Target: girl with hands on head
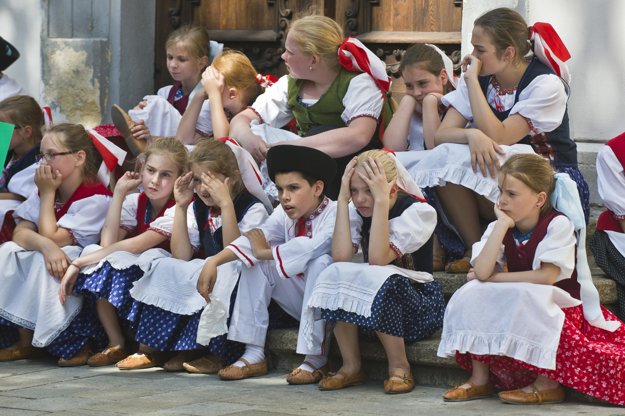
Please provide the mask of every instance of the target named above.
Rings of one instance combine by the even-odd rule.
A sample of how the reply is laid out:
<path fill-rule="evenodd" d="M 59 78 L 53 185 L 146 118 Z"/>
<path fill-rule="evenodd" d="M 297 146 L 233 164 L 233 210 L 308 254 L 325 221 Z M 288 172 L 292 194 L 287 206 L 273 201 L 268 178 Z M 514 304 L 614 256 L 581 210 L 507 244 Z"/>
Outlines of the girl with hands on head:
<path fill-rule="evenodd" d="M 462 60 L 463 75 L 456 89 L 443 97 L 442 102 L 449 108 L 435 136 L 435 144 L 454 143 L 468 143 L 472 170 L 453 178 L 447 174 L 447 185 L 437 188 L 437 194 L 448 218 L 458 231 L 465 245 L 464 257 L 448 265 L 448 272 L 466 272 L 470 266 L 471 248 L 481 235 L 481 220 L 493 221 L 492 194 L 496 193 L 495 180 L 500 158 L 504 160 L 509 154 L 533 151 L 548 159 L 557 171 L 568 173 L 577 184 L 586 215 L 588 216 L 588 188 L 578 168 L 576 145 L 570 138 L 567 113 L 568 73 L 564 63 L 570 56 L 552 27 L 545 23 L 537 23 L 529 28 L 524 20 L 516 11 L 506 8 L 499 8 L 490 11 L 476 19 L 472 35 L 473 53 Z M 457 145 L 448 144 L 444 149 L 458 149 Z M 558 58 L 546 60 L 547 54 Z M 476 189 L 483 190 L 478 195 Z"/>
<path fill-rule="evenodd" d="M 363 383 L 366 377 L 361 361 L 358 341 L 359 333 L 380 338 L 388 360 L 388 379 L 384 381 L 384 391 L 389 394 L 410 392 L 415 385 L 406 354 L 405 343 L 429 337 L 442 323 L 444 301 L 440 284 L 432 280 L 432 235 L 436 222 L 436 211 L 420 197 L 421 192 L 392 154 L 379 150 L 371 150 L 363 153 L 349 162 L 342 180 L 332 244 L 333 263 L 320 274 L 313 288 L 302 325 L 307 329 L 314 320 L 315 312 L 320 312 L 321 318 L 335 323 L 334 332 L 343 360 L 341 369 L 318 382 L 320 390 L 335 390 Z M 365 263 L 350 263 L 359 245 L 362 246 Z"/>
<path fill-rule="evenodd" d="M 598 293 L 593 285 L 585 253 L 585 228 L 582 207 L 573 182 L 567 174 L 555 174 L 548 161 L 536 154 L 512 155 L 503 165 L 499 174 L 500 196 L 495 208 L 496 220 L 489 225 L 481 240 L 474 245 L 472 262 L 474 269 L 468 275 L 469 282 L 453 294 L 447 306 L 438 354 L 442 357 L 454 355 L 460 366 L 472 374 L 465 383 L 444 393 L 444 401 L 463 401 L 489 397 L 498 389 L 502 402 L 517 404 L 541 404 L 562 402 L 565 397 L 563 385 L 615 404 L 625 405 L 625 378 L 614 374 L 614 367 L 625 350 L 625 327 L 613 314 L 600 305 Z"/>
<path fill-rule="evenodd" d="M 106 333 L 109 342 L 103 350 L 88 358 L 87 364 L 91 366 L 101 366 L 114 364 L 129 355 L 126 341 L 121 326 L 128 323 L 133 301 L 129 293 L 133 283 L 140 278 L 151 261 L 159 257 L 170 256 L 169 236 L 172 230 L 162 226 L 164 212 L 175 204 L 172 195 L 175 181 L 187 170 L 187 152 L 184 146 L 174 138 L 160 138 L 148 146 L 140 172 L 127 172 L 117 181 L 101 235 L 100 245 L 86 247 L 81 256 L 73 261 L 63 277 L 59 291 L 60 302 L 65 303 L 72 292 L 95 300 L 99 319 Z M 143 186 L 141 192 L 137 192 L 139 185 Z"/>
<path fill-rule="evenodd" d="M 203 89 L 194 96 L 182 118 L 177 133 L 178 139 L 189 145 L 208 135 L 197 129 L 195 124 L 204 124 L 209 123 L 212 127 L 212 134 L 217 139 L 230 136 L 230 121 L 234 116 L 247 108 L 271 81 L 257 73 L 250 60 L 241 52 L 233 50 L 225 50 L 213 60 L 212 64 L 202 74 L 201 82 Z M 206 114 L 201 110 L 206 104 L 206 99 L 210 108 L 210 114 Z M 203 119 L 210 116 L 210 120 Z"/>
<path fill-rule="evenodd" d="M 34 192 L 15 210 L 14 217 L 18 222 L 12 240 L 0 246 L 0 260 L 3 266 L 0 272 L 0 280 L 4 288 L 0 294 L 0 322 L 3 333 L 11 335 L 13 341 L 0 350 L 0 361 L 26 358 L 36 353 L 35 347 L 44 347 L 53 355 L 59 357 L 59 365 L 66 366 L 86 363 L 88 343 L 98 340 L 97 321 L 93 319 L 92 305 L 75 295 L 64 304 L 49 302 L 59 291 L 60 280 L 84 246 L 97 242 L 111 198 L 108 190 L 99 180 L 97 176 L 102 158 L 93 142 L 99 139 L 89 133 L 81 125 L 57 124 L 47 129 L 42 140 L 38 157 L 40 164 L 35 173 L 35 182 L 40 192 Z"/>
<path fill-rule="evenodd" d="M 204 298 L 196 289 L 200 272 L 209 259 L 244 232 L 257 227 L 268 217 L 267 210 L 260 198 L 268 204 L 260 183 L 246 182 L 250 178 L 257 182 L 257 173 L 247 172 L 255 165 L 250 155 L 235 144 L 211 139 L 199 141 L 189 157 L 191 171 L 177 179 L 174 188 L 175 205 L 164 215 L 171 225 L 171 244 L 173 257 L 154 260 L 144 276 L 136 282 L 130 293 L 135 301 L 132 313 L 136 330 L 135 339 L 139 344 L 139 351 L 118 363 L 120 369 L 131 370 L 164 365 L 165 371 L 217 372 L 223 365 L 235 359 L 240 352 L 236 344 L 227 342 L 225 335 L 212 337 L 206 347 L 197 342 L 200 317 L 209 300 L 207 292 Z M 238 281 L 239 269 L 235 264 L 215 269 L 209 288 L 227 311 L 230 304 L 231 296 Z M 215 288 L 217 273 L 221 276 Z"/>

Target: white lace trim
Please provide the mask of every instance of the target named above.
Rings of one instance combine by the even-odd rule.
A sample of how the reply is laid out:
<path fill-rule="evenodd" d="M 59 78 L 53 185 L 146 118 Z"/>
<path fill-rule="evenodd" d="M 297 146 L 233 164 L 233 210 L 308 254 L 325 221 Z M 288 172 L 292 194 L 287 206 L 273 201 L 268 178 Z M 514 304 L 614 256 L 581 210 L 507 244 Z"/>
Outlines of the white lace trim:
<path fill-rule="evenodd" d="M 554 343 L 555 347 L 551 347 L 517 336 L 507 333 L 477 333 L 469 331 L 456 331 L 452 334 L 443 331 L 437 354 L 440 357 L 444 357 L 453 356 L 456 352 L 465 353 L 472 353 L 478 355 L 501 355 L 513 358 L 538 367 L 551 370 L 555 369 L 558 343 Z"/>
<path fill-rule="evenodd" d="M 411 172 L 414 176 L 415 182 L 422 188 L 436 186 L 443 186 L 448 182 L 463 186 L 474 191 L 495 203 L 499 195 L 498 184 L 496 180 L 490 177 L 485 177 L 480 173 L 474 173 L 471 167 L 451 166 L 448 165 L 437 169 L 418 170 L 416 169 Z"/>

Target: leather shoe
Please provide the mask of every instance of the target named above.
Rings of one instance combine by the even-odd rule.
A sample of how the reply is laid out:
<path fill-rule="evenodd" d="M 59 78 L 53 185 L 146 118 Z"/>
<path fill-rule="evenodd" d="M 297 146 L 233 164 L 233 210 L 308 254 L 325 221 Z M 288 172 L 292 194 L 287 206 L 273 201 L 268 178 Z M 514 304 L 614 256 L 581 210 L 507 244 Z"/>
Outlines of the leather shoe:
<path fill-rule="evenodd" d="M 366 380 L 367 376 L 361 369 L 358 373 L 349 375 L 339 372 L 335 373 L 331 373 L 329 376 L 324 378 L 320 381 L 318 386 L 320 390 L 336 390 L 341 389 L 352 386 L 363 384 Z M 340 374 L 343 377 L 335 377 Z"/>
<path fill-rule="evenodd" d="M 185 370 L 184 365 L 185 362 L 197 356 L 196 351 L 183 351 L 178 353 L 174 356 L 164 363 L 163 367 L 164 371 L 171 372 L 181 372 Z"/>
<path fill-rule="evenodd" d="M 499 397 L 503 402 L 511 404 L 527 405 L 532 404 L 550 404 L 563 402 L 565 398 L 565 393 L 562 386 L 558 386 L 557 388 L 539 391 L 534 384 L 529 385 L 533 391 L 529 393 L 520 389 L 500 392 Z"/>
<path fill-rule="evenodd" d="M 135 124 L 126 111 L 116 104 L 111 107 L 111 115 L 113 123 L 123 136 L 128 147 L 133 156 L 137 156 L 145 151 L 147 147 L 146 141 L 134 139 L 131 129 Z"/>
<path fill-rule="evenodd" d="M 314 384 L 319 382 L 323 378 L 327 375 L 328 366 L 326 365 L 311 372 L 301 368 L 297 368 L 293 369 L 287 377 L 287 382 L 292 385 L 297 385 Z M 308 363 L 304 362 L 311 367 Z"/>
<path fill-rule="evenodd" d="M 57 362 L 58 366 L 63 367 L 70 367 L 81 366 L 86 365 L 90 356 L 90 352 L 88 347 L 83 347 L 82 349 L 69 359 L 60 358 Z"/>
<path fill-rule="evenodd" d="M 224 366 L 223 361 L 217 357 L 210 355 L 199 358 L 188 362 L 183 362 L 183 367 L 187 372 L 195 374 L 217 374 Z"/>
<path fill-rule="evenodd" d="M 384 381 L 384 392 L 388 394 L 398 394 L 405 393 L 409 392 L 413 390 L 415 386 L 415 382 L 412 373 L 404 373 L 403 376 L 394 376 L 390 377 Z"/>
<path fill-rule="evenodd" d="M 115 364 L 119 361 L 123 359 L 128 356 L 128 352 L 123 346 L 117 345 L 108 347 L 104 350 L 93 355 L 87 360 L 87 364 L 92 367 L 106 366 Z"/>
<path fill-rule="evenodd" d="M 30 358 L 39 355 L 40 349 L 34 347 L 30 345 L 25 346 L 21 346 L 17 344 L 7 348 L 0 349 L 0 362 L 7 361 L 12 361 Z"/>
<path fill-rule="evenodd" d="M 265 375 L 269 372 L 266 359 L 258 363 L 251 364 L 245 359 L 241 358 L 238 360 L 246 364 L 242 367 L 240 367 L 233 365 L 228 366 L 222 369 L 217 373 L 222 380 L 238 380 Z"/>
<path fill-rule="evenodd" d="M 462 273 L 468 273 L 471 267 L 470 260 L 468 257 L 463 257 L 463 258 L 455 260 L 447 264 L 446 269 L 445 267 L 446 272 L 451 273 L 457 274 Z"/>
<path fill-rule="evenodd" d="M 135 353 L 118 362 L 116 365 L 120 370 L 133 370 L 150 368 L 160 366 L 163 364 L 164 360 L 161 353 Z"/>
<path fill-rule="evenodd" d="M 489 384 L 478 386 L 473 384 L 469 382 L 465 383 L 471 386 L 468 389 L 462 388 L 458 386 L 448 390 L 443 394 L 444 401 L 451 402 L 455 402 L 468 401 L 478 399 L 486 398 L 492 396 L 494 392 L 493 386 Z"/>

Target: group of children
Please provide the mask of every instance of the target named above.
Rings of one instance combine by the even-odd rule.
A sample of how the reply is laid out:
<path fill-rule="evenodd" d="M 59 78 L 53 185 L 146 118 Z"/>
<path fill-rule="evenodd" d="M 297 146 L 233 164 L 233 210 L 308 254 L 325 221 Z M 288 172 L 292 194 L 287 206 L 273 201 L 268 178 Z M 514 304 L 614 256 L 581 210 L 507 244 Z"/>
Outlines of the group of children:
<path fill-rule="evenodd" d="M 426 338 L 443 328 L 438 355 L 453 356 L 472 375 L 467 382 L 444 393 L 445 401 L 462 401 L 492 396 L 496 387 L 503 402 L 523 404 L 562 402 L 564 385 L 609 402 L 625 405 L 623 370 L 625 330 L 618 319 L 600 305 L 585 259 L 584 240 L 588 201 L 587 187 L 577 168 L 575 144 L 568 136 L 564 58 L 547 65 L 540 59 L 556 37 L 549 26 L 537 24 L 531 30 L 512 9 L 495 9 L 476 20 L 472 40 L 475 52 L 463 59 L 463 77 L 456 79 L 447 57 L 434 45 L 416 45 L 407 50 L 400 67 L 407 91 L 392 119 L 386 93 L 389 81 L 376 58 L 355 39 L 344 40 L 339 26 L 331 19 L 313 15 L 296 21 L 288 33 L 283 57 L 290 74 L 274 82 L 257 75 L 248 58 L 236 51 L 224 51 L 210 62 L 210 43 L 203 29 L 186 27 L 174 32 L 167 43 L 168 69 L 176 82 L 167 90 L 146 98 L 128 116 L 117 108 L 119 133 L 106 126 L 87 131 L 81 125 L 57 124 L 44 129 L 41 110 L 33 99 L 19 96 L 0 101 L 0 120 L 15 125 L 9 156 L 0 180 L 3 222 L 0 252 L 0 361 L 30 358 L 46 350 L 63 366 L 116 364 L 122 371 L 162 366 L 167 371 L 215 374 L 227 381 L 267 374 L 265 344 L 273 303 L 300 323 L 296 351 L 305 359 L 287 375 L 288 384 L 317 384 L 321 390 L 335 390 L 366 382 L 358 343 L 359 335 L 378 337 L 389 359 L 385 393 L 407 393 L 416 386 L 404 344 Z M 598 164 L 599 188 L 608 208 L 591 243 L 599 264 L 617 279 L 624 262 L 608 265 L 622 246 L 624 204 L 607 189 L 623 182 L 625 140 L 616 138 Z M 449 270 L 467 273 L 468 282 L 445 304 L 441 284 L 433 279 L 435 235 L 444 249 L 459 241 L 461 250 Z M 103 135 L 121 134 L 131 152 L 139 153 L 138 170 L 116 177 L 112 192 L 100 181 L 103 160 L 110 169 L 110 147 Z M 333 333 L 343 361 L 336 373 L 328 370 L 328 352 Z M 535 56 L 527 61 L 530 34 Z M 352 261 L 360 249 L 364 262 Z M 297 134 L 280 128 L 290 123 Z M 483 234 L 482 220 L 492 221 Z"/>

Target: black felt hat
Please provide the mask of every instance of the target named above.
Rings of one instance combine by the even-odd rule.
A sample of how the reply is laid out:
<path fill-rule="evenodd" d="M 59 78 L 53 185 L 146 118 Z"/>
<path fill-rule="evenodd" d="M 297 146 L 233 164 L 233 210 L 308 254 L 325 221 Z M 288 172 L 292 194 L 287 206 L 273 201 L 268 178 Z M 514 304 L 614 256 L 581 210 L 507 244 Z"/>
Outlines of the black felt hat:
<path fill-rule="evenodd" d="M 303 146 L 289 145 L 280 145 L 270 148 L 267 154 L 267 164 L 269 177 L 275 182 L 275 173 L 299 172 L 319 180 L 323 181 L 326 186 L 333 180 L 336 174 L 337 168 L 336 162 L 329 156 L 323 152 L 313 148 Z"/>
<path fill-rule="evenodd" d="M 4 71 L 14 62 L 18 59 L 20 55 L 17 49 L 12 45 L 0 36 L 0 71 Z"/>

